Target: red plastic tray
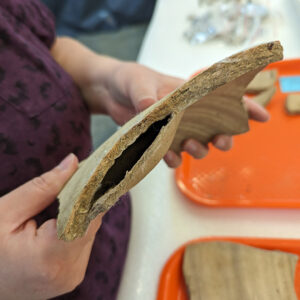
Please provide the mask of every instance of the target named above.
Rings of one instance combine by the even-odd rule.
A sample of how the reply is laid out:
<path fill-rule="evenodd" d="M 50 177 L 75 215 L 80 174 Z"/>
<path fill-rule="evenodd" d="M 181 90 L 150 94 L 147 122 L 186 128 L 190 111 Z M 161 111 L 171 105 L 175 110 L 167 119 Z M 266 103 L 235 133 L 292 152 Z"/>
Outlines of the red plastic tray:
<path fill-rule="evenodd" d="M 157 300 L 188 300 L 186 289 L 182 272 L 182 264 L 183 256 L 186 245 L 198 242 L 212 240 L 219 240 L 236 242 L 252 246 L 269 250 L 279 250 L 300 255 L 300 240 L 271 239 L 249 238 L 219 238 L 215 237 L 213 238 L 202 238 L 188 243 L 179 248 L 168 260 L 161 274 L 160 279 L 157 296 Z M 295 275 L 295 290 L 299 300 L 300 298 L 300 264 L 298 259 Z"/>
<path fill-rule="evenodd" d="M 281 93 L 278 81 L 277 84 L 277 91 L 267 107 L 271 115 L 271 120 L 263 124 L 250 121 L 250 132 L 239 136 L 235 136 L 233 149 L 227 152 L 223 152 L 211 147 L 210 152 L 204 160 L 196 160 L 184 153 L 182 165 L 176 171 L 176 182 L 180 190 L 191 200 L 197 203 L 211 206 L 228 207 L 277 207 L 300 208 L 300 115 L 292 116 L 287 114 L 284 107 L 287 94 Z M 279 76 L 300 75 L 300 59 L 294 60 L 287 60 L 271 64 L 265 69 L 278 69 Z"/>

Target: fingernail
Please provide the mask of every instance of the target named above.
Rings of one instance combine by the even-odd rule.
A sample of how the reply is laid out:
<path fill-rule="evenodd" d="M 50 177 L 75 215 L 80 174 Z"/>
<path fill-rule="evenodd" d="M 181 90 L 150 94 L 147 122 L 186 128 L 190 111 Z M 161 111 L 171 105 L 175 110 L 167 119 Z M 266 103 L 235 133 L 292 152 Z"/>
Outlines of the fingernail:
<path fill-rule="evenodd" d="M 188 152 L 189 153 L 193 154 L 197 152 L 197 145 L 192 141 L 187 142 L 184 146 L 184 150 Z"/>
<path fill-rule="evenodd" d="M 226 145 L 224 140 L 222 139 L 218 139 L 216 143 L 215 142 L 215 147 L 219 148 L 220 149 L 226 148 L 225 147 Z"/>
<path fill-rule="evenodd" d="M 69 168 L 72 163 L 74 158 L 74 154 L 72 153 L 70 153 L 67 157 L 63 159 L 57 167 L 61 170 L 65 170 Z"/>
<path fill-rule="evenodd" d="M 165 160 L 168 166 L 172 168 L 177 168 L 181 163 L 181 158 L 173 152 L 172 151 L 168 151 L 164 157 Z"/>
<path fill-rule="evenodd" d="M 138 109 L 139 111 L 143 111 L 144 110 L 150 106 L 155 103 L 155 99 L 148 97 L 150 98 L 145 98 L 138 103 Z"/>
<path fill-rule="evenodd" d="M 173 161 L 174 158 L 172 153 L 169 151 L 165 154 L 164 159 L 165 159 L 169 161 Z"/>

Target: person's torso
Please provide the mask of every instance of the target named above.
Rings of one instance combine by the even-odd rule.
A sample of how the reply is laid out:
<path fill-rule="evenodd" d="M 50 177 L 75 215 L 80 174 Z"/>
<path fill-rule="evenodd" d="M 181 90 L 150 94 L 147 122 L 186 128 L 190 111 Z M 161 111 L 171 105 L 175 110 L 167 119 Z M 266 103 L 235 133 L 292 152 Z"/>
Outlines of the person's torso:
<path fill-rule="evenodd" d="M 0 175 L 0 196 L 15 188 L 23 183 L 53 167 L 70 152 L 74 153 L 81 159 L 85 158 L 91 151 L 90 127 L 89 113 L 79 91 L 70 77 L 52 58 L 49 50 L 55 38 L 55 31 L 54 22 L 50 12 L 36 0 L 1 0 L 0 5 L 0 158 L 1 162 Z"/>
<path fill-rule="evenodd" d="M 75 153 L 81 161 L 91 152 L 90 122 L 89 112 L 79 91 L 71 78 L 52 58 L 49 51 L 55 37 L 54 21 L 48 10 L 37 0 L 1 0 L 0 5 L 0 164 L 0 197 L 18 186 L 52 168 L 71 152 Z M 116 206 L 107 213 L 103 219 L 102 225 L 96 236 L 85 278 L 82 284 L 73 292 L 56 298 L 62 300 L 70 299 L 75 300 L 87 299 L 94 300 L 115 300 L 125 259 L 130 228 L 130 205 L 129 196 L 125 195 Z M 57 201 L 36 217 L 39 224 L 57 216 Z"/>

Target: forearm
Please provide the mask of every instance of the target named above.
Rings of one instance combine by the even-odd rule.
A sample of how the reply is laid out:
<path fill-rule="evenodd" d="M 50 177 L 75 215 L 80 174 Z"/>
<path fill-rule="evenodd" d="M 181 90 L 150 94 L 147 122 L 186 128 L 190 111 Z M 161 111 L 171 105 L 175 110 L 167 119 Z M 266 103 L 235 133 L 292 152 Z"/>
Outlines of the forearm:
<path fill-rule="evenodd" d="M 51 49 L 51 53 L 54 59 L 63 67 L 65 71 L 69 73 L 76 83 L 81 89 L 92 82 L 96 78 L 104 84 L 102 85 L 106 85 L 110 75 L 113 71 L 121 62 L 116 59 L 99 55 L 89 49 L 79 42 L 71 38 L 65 37 L 60 37 L 56 39 L 56 41 Z"/>

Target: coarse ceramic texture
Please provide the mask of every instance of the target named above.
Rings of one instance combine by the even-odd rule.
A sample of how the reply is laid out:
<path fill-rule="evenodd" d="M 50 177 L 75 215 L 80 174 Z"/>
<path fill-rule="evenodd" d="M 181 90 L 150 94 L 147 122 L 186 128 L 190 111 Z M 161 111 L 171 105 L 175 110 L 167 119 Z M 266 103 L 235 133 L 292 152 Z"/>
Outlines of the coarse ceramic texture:
<path fill-rule="evenodd" d="M 202 102 L 209 117 L 203 116 L 206 128 L 210 128 L 205 135 L 197 140 L 201 141 L 203 137 L 207 141 L 219 133 L 224 133 L 222 128 L 227 126 L 231 119 L 237 119 L 240 128 L 228 129 L 227 134 L 236 134 L 248 131 L 248 117 L 241 100 L 244 89 L 252 78 L 269 63 L 282 59 L 282 48 L 279 42 L 270 42 L 236 54 L 215 64 L 133 118 L 122 127 L 92 154 L 80 167 L 65 186 L 58 197 L 60 204 L 58 220 L 58 237 L 68 241 L 83 236 L 90 222 L 98 213 L 107 211 L 117 202 L 118 198 L 145 177 L 167 152 L 173 140 L 185 109 L 197 102 Z M 219 105 L 210 105 L 209 101 L 214 102 L 214 98 Z M 186 139 L 180 134 L 180 140 Z M 233 113 L 228 112 L 233 106 Z M 235 88 L 239 93 L 232 92 Z M 228 94 L 226 98 L 226 85 Z M 232 96 L 238 94 L 239 98 Z M 225 100 L 227 105 L 222 105 Z M 212 96 L 210 100 L 209 96 L 210 92 Z"/>

